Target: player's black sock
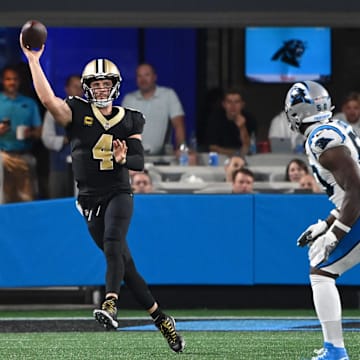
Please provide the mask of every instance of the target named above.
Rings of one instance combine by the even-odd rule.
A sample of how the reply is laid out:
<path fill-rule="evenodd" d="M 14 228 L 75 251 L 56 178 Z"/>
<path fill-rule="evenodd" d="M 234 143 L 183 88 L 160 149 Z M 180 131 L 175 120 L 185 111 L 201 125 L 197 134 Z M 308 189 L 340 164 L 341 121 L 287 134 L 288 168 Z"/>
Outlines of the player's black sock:
<path fill-rule="evenodd" d="M 167 316 L 162 312 L 162 311 L 159 306 L 154 312 L 150 314 L 152 318 L 153 318 L 155 322 L 158 322 Z"/>
<path fill-rule="evenodd" d="M 106 297 L 108 296 L 105 296 L 105 300 L 103 301 L 109 300 L 113 300 L 116 306 L 117 306 L 118 302 L 118 298 L 114 296 L 113 296 L 109 295 L 111 296 Z"/>

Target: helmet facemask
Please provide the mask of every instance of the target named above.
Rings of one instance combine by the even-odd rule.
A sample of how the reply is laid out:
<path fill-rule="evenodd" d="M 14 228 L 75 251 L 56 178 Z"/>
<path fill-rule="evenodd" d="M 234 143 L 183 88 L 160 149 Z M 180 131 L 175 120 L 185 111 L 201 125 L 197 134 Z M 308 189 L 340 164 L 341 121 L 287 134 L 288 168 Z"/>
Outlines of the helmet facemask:
<path fill-rule="evenodd" d="M 111 104 L 119 95 L 120 84 L 122 79 L 119 71 L 115 64 L 110 61 L 106 59 L 96 59 L 87 64 L 83 72 L 81 80 L 85 95 L 88 100 L 96 106 L 100 108 L 103 108 Z M 91 88 L 91 83 L 98 80 L 107 80 L 107 79 L 112 81 L 112 87 L 108 89 L 109 92 L 107 98 L 97 98 L 96 93 L 99 89 Z"/>

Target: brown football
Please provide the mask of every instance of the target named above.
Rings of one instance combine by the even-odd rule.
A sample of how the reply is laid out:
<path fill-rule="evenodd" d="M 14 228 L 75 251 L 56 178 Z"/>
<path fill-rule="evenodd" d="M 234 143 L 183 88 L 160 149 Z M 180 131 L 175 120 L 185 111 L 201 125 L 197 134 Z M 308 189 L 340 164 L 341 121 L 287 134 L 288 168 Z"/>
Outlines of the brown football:
<path fill-rule="evenodd" d="M 47 37 L 47 30 L 44 24 L 39 21 L 35 20 L 28 20 L 23 26 L 21 30 L 22 36 L 22 42 L 24 46 L 28 49 L 33 50 L 37 50 L 41 48 L 43 44 L 45 44 Z"/>

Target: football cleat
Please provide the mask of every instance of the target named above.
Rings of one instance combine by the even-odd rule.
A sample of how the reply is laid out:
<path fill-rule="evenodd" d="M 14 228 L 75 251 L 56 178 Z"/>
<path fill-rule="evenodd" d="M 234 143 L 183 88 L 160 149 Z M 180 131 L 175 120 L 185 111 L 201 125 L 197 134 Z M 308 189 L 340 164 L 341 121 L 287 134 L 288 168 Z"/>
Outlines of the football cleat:
<path fill-rule="evenodd" d="M 107 330 L 111 330 L 116 329 L 118 328 L 117 315 L 117 311 L 116 300 L 111 298 L 110 299 L 106 299 L 102 304 L 100 309 L 96 309 L 92 312 L 96 320 L 97 321 L 104 326 Z"/>
<path fill-rule="evenodd" d="M 349 360 L 347 353 L 345 348 L 336 347 L 330 343 L 326 342 L 325 342 L 323 348 L 319 350 L 315 350 L 315 351 L 317 355 L 316 357 L 312 357 L 311 360 Z"/>
<path fill-rule="evenodd" d="M 155 321 L 155 324 L 162 334 L 167 341 L 170 348 L 175 352 L 182 352 L 185 347 L 185 342 L 182 336 L 177 333 L 176 331 L 174 318 L 166 315 L 166 316 L 158 321 Z"/>

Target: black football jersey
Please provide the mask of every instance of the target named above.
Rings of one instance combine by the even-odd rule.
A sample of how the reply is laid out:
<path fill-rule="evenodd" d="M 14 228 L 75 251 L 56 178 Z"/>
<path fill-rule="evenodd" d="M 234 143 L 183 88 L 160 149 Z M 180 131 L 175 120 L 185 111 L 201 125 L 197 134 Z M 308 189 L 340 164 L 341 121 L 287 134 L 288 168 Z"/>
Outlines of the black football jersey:
<path fill-rule="evenodd" d="M 120 107 L 114 107 L 112 116 L 104 116 L 96 106 L 83 99 L 76 97 L 69 97 L 65 100 L 72 110 L 72 121 L 66 128 L 67 133 L 70 140 L 73 172 L 79 191 L 79 195 L 95 195 L 99 196 L 108 194 L 110 192 L 131 192 L 129 177 L 129 172 L 127 168 L 115 162 L 113 155 L 113 140 L 117 139 L 126 140 L 129 136 L 142 133 L 145 120 L 142 114 L 134 110 L 127 109 Z"/>

